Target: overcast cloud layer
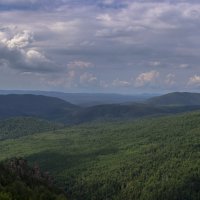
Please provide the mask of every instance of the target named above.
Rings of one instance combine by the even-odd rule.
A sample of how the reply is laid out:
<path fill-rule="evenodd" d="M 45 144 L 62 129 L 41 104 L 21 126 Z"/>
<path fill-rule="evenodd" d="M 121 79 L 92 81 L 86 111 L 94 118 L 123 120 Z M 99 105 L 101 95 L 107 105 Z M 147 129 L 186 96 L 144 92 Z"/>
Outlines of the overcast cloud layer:
<path fill-rule="evenodd" d="M 56 90 L 68 92 L 102 92 L 135 93 L 155 93 L 177 91 L 199 91 L 200 85 L 200 1 L 173 0 L 175 1 L 147 0 L 50 0 L 0 0 L 0 89 L 25 89 Z"/>

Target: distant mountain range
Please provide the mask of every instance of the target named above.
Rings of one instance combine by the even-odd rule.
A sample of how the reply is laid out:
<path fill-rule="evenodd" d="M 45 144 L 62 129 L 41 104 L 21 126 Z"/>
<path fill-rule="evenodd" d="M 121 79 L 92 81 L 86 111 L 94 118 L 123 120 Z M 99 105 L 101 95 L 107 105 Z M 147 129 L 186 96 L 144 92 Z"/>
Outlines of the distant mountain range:
<path fill-rule="evenodd" d="M 121 120 L 138 118 L 145 117 L 165 115 L 191 111 L 200 110 L 200 94 L 186 93 L 170 93 L 162 96 L 151 98 L 143 102 L 137 103 L 131 103 L 127 105 L 119 104 L 107 104 L 84 107 L 78 106 L 55 97 L 50 97 L 41 95 L 23 94 L 0 95 L 0 119 L 5 119 L 13 117 L 34 117 L 46 119 L 64 123 L 65 124 L 73 124 L 92 121 L 113 120 Z"/>
<path fill-rule="evenodd" d="M 175 93 L 170 93 L 165 95 L 154 97 L 147 100 L 146 103 L 148 103 L 154 105 L 187 105 L 200 105 L 200 93 L 196 93 L 180 92 L 173 92 Z"/>
<path fill-rule="evenodd" d="M 12 95 L 0 95 L 0 119 L 1 119 L 18 116 L 31 116 L 38 117 L 55 120 L 55 119 L 59 119 L 64 116 L 66 121 L 72 113 L 79 109 L 79 107 L 60 99 L 54 97 L 50 97 L 39 95 L 25 94 L 27 95 L 10 94 Z"/>
<path fill-rule="evenodd" d="M 36 91 L 10 90 L 0 90 L 0 94 L 4 95 L 11 94 L 26 94 L 41 95 L 46 96 L 59 98 L 66 101 L 71 103 L 74 104 L 86 107 L 91 106 L 106 104 L 128 104 L 134 102 L 139 102 L 144 101 L 149 98 L 154 96 L 158 96 L 158 94 L 146 94 L 130 95 L 116 94 L 96 93 L 68 93 L 56 92 L 40 91 Z"/>

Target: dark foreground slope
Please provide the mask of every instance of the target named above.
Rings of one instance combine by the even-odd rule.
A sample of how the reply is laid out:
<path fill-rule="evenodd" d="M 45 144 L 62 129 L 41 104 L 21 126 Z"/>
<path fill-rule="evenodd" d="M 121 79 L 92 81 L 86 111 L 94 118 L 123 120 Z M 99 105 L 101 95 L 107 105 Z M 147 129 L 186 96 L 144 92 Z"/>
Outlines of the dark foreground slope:
<path fill-rule="evenodd" d="M 104 199 L 116 200 L 200 200 L 200 112 L 195 113 L 130 122 L 112 123 L 103 123 L 77 126 L 57 131 L 23 137 L 16 140 L 5 140 L 0 143 L 1 154 L 0 159 L 3 159 L 15 156 L 24 156 L 32 163 L 38 162 L 44 171 L 48 170 L 52 174 L 56 177 L 60 184 L 64 186 L 69 198 L 73 200 L 77 199 L 92 200 L 106 200 Z"/>
<path fill-rule="evenodd" d="M 13 159 L 11 160 L 0 163 L 0 199 L 3 200 L 66 200 L 66 198 L 64 194 L 64 192 L 59 189 L 56 188 L 53 184 L 53 180 L 48 174 L 44 173 L 41 172 L 38 167 L 33 168 L 29 167 L 25 159 Z"/>
<path fill-rule="evenodd" d="M 157 105 L 185 105 L 189 106 L 194 105 L 200 105 L 200 93 L 196 93 L 180 92 L 173 92 L 175 93 L 171 93 L 160 96 L 155 97 L 151 98 L 146 101 L 148 104 Z"/>

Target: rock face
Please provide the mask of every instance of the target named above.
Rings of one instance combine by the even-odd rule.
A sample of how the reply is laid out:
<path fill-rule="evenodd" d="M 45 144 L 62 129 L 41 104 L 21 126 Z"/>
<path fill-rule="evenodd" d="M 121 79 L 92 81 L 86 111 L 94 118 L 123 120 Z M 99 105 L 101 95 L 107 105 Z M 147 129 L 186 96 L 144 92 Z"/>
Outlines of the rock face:
<path fill-rule="evenodd" d="M 38 164 L 37 164 L 32 168 L 29 166 L 27 160 L 26 160 L 22 158 L 14 158 L 5 163 L 5 165 L 12 173 L 17 175 L 19 177 L 17 178 L 26 179 L 32 179 L 32 181 L 36 181 L 44 183 L 48 186 L 50 187 L 53 186 L 54 181 L 53 180 L 53 179 L 49 174 L 48 172 L 43 173 L 43 171 L 42 173 Z"/>
<path fill-rule="evenodd" d="M 63 190 L 60 189 L 55 186 L 53 178 L 47 173 L 42 173 L 38 165 L 33 166 L 35 167 L 30 167 L 25 159 L 21 158 L 14 158 L 0 163 L 0 199 L 13 200 L 13 199 L 18 200 L 48 200 L 46 199 L 55 200 L 67 200 L 66 195 Z"/>

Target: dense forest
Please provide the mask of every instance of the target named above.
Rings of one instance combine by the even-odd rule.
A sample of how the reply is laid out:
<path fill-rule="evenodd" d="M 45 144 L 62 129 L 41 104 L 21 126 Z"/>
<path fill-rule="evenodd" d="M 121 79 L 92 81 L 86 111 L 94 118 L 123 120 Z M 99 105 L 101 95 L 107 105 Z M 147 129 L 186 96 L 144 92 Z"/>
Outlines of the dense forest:
<path fill-rule="evenodd" d="M 60 128 L 64 127 L 62 124 L 50 122 L 45 120 L 36 118 L 28 117 L 15 117 L 17 118 L 12 118 L 0 121 L 0 140 L 8 139 L 10 138 L 12 139 L 24 136 L 33 134 L 38 133 L 49 131 L 53 131 Z"/>
<path fill-rule="evenodd" d="M 0 146 L 1 151 L 0 160 L 8 159 L 17 156 L 21 156 L 25 158 L 34 166 L 34 162 L 38 162 L 43 171 L 47 171 L 55 177 L 57 186 L 64 188 L 69 199 L 74 200 L 103 200 L 107 199 L 114 200 L 186 200 L 200 200 L 200 112 L 181 115 L 122 122 L 92 123 L 79 125 L 57 130 L 20 137 L 14 140 L 8 139 L 1 141 Z"/>

